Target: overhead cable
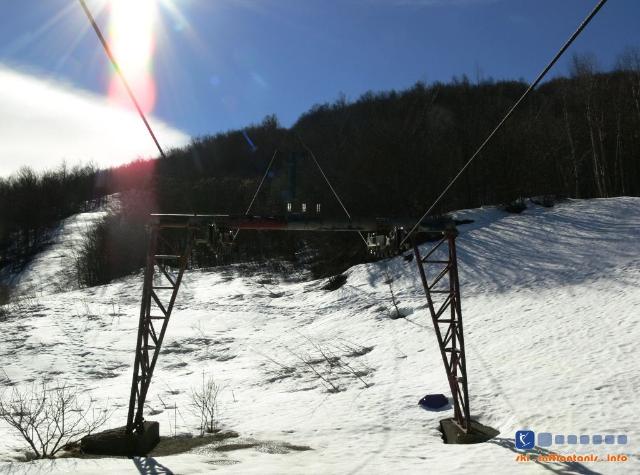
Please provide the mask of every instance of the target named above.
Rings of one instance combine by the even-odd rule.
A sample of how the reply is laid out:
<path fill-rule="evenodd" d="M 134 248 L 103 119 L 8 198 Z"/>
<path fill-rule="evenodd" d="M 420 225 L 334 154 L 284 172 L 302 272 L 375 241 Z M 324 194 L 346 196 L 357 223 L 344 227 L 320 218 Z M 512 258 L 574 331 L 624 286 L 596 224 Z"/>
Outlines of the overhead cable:
<path fill-rule="evenodd" d="M 151 127 L 134 94 L 128 83 L 124 74 L 114 56 L 111 50 L 93 16 L 87 6 L 84 0 L 78 0 L 82 7 L 97 36 L 105 51 L 114 69 L 121 79 L 126 90 L 146 127 L 158 150 L 162 158 L 166 158 L 165 154 Z"/>
<path fill-rule="evenodd" d="M 548 64 L 522 95 L 509 110 L 503 118 L 460 170 L 449 183 L 428 209 L 405 236 L 400 244 L 402 245 L 415 231 L 423 220 L 428 216 L 462 174 L 482 151 L 518 107 L 531 92 L 541 81 L 564 53 L 590 22 L 608 0 L 600 0 L 594 8 Z"/>

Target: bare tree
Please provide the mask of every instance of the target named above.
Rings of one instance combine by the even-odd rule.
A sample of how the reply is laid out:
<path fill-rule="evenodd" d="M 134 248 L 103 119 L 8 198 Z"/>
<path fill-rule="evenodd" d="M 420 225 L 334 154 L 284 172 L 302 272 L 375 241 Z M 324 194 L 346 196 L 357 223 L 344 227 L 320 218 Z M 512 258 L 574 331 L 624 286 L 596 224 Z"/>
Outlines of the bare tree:
<path fill-rule="evenodd" d="M 191 395 L 193 411 L 200 419 L 200 436 L 204 436 L 205 433 L 212 433 L 216 431 L 218 427 L 219 416 L 218 397 L 221 389 L 220 385 L 216 384 L 211 376 L 205 382 L 205 376 L 203 371 L 202 384 L 201 388 L 192 388 Z"/>
<path fill-rule="evenodd" d="M 596 94 L 601 86 L 598 82 L 602 79 L 598 76 L 599 68 L 594 54 L 574 54 L 570 65 L 571 75 L 576 81 L 585 101 L 585 115 L 591 147 L 591 151 L 593 175 L 598 197 L 605 197 L 609 195 L 607 183 L 606 155 L 604 142 L 605 132 L 605 119 L 604 112 L 597 102 Z"/>
<path fill-rule="evenodd" d="M 580 197 L 580 161 L 577 156 L 576 147 L 571 125 L 569 113 L 567 105 L 567 92 L 563 90 L 562 99 L 562 104 L 563 118 L 569 146 L 573 176 L 573 191 L 575 199 Z"/>
<path fill-rule="evenodd" d="M 390 313 L 390 318 L 395 319 L 404 318 L 405 316 L 400 312 L 395 294 L 393 290 L 393 279 L 389 273 L 387 268 L 384 272 L 385 279 L 384 283 L 385 282 L 389 287 L 392 303 L 395 309 L 395 313 Z"/>
<path fill-rule="evenodd" d="M 95 431 L 105 423 L 110 415 L 109 411 L 95 407 L 93 399 L 76 388 L 63 383 L 51 387 L 43 381 L 22 389 L 14 387 L 8 396 L 0 396 L 0 418 L 17 431 L 28 444 L 36 458 L 52 458 L 67 445 Z"/>

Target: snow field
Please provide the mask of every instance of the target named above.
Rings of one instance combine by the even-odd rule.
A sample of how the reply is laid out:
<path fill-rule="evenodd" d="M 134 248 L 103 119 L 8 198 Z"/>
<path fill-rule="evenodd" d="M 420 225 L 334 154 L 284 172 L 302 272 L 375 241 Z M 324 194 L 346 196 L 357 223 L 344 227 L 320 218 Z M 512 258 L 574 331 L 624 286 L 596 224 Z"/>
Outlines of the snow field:
<path fill-rule="evenodd" d="M 565 473 L 633 473 L 639 471 L 637 419 L 640 383 L 637 350 L 640 297 L 640 198 L 569 201 L 548 209 L 533 206 L 520 215 L 510 215 L 494 208 L 460 211 L 455 217 L 476 220 L 461 227 L 457 243 L 472 416 L 501 432 L 495 441 L 471 446 L 444 445 L 441 440 L 437 422 L 453 411 L 427 412 L 416 404 L 425 393 L 449 392 L 416 265 L 399 258 L 352 267 L 345 285 L 332 293 L 321 289 L 323 281 L 297 282 L 264 273 L 243 274 L 238 266 L 186 273 L 147 400 L 146 418 L 160 421 L 162 435 L 197 432 L 197 417 L 189 411 L 190 390 L 210 375 L 224 387 L 220 397 L 220 424 L 241 436 L 198 448 L 188 453 L 144 459 L 110 458 L 15 462 L 21 442 L 6 426 L 0 425 L 0 473 L 139 473 L 141 464 L 180 473 L 205 473 L 219 469 L 229 473 L 545 473 L 551 469 Z M 101 403 L 115 409 L 110 426 L 125 424 L 142 280 L 140 274 L 103 287 L 43 294 L 19 317 L 0 323 L 0 379 L 4 387 L 45 378 L 63 380 L 87 390 Z M 567 434 L 627 434 L 629 441 L 626 446 L 553 446 L 558 453 L 629 454 L 627 463 L 517 463 L 513 442 L 516 429 Z M 393 278 L 392 285 L 405 318 L 393 320 L 388 317 L 393 308 L 385 271 Z M 51 271 L 43 263 L 35 273 L 50 281 Z"/>

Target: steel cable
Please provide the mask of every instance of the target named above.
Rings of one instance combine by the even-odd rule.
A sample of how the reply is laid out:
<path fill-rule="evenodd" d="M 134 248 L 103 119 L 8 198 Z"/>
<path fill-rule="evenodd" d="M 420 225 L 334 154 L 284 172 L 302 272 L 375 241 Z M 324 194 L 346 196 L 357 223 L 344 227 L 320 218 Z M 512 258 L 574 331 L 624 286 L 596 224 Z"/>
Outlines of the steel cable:
<path fill-rule="evenodd" d="M 265 180 L 278 153 L 278 149 L 276 149 L 261 180 L 245 213 L 245 216 L 248 215 L 253 205 L 262 186 Z M 234 242 L 240 230 L 241 229 L 237 229 L 233 237 Z"/>
<path fill-rule="evenodd" d="M 87 6 L 84 0 L 78 0 L 96 34 L 114 68 L 114 69 L 121 79 L 129 96 L 134 104 L 138 112 L 157 148 L 162 158 L 166 158 L 163 150 L 145 115 L 140 106 L 121 69 L 94 18 Z"/>
<path fill-rule="evenodd" d="M 422 221 L 426 218 L 445 195 L 457 180 L 473 161 L 484 149 L 493 137 L 502 127 L 516 109 L 530 93 L 535 88 L 584 29 L 608 0 L 600 0 L 591 12 L 579 26 L 554 57 L 511 108 L 471 157 L 449 183 L 429 208 L 406 235 L 399 245 L 402 245 L 413 234 Z"/>
<path fill-rule="evenodd" d="M 302 145 L 307 151 L 318 168 L 328 186 L 333 193 L 336 199 L 344 211 L 347 216 L 349 220 L 353 220 L 351 216 L 343 202 L 329 180 L 324 171 L 317 160 L 313 152 L 304 142 L 300 136 L 296 134 L 299 140 Z M 366 246 L 368 247 L 367 240 L 359 230 L 358 233 Z"/>

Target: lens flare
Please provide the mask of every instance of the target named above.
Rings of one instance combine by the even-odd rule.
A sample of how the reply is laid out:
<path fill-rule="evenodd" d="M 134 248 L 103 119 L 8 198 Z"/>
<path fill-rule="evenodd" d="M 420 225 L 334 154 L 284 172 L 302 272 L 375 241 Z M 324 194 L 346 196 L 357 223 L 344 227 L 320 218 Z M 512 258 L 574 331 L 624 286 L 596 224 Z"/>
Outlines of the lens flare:
<path fill-rule="evenodd" d="M 147 113 L 152 111 L 156 101 L 156 87 L 153 75 L 153 58 L 156 46 L 155 39 L 155 30 L 158 18 L 158 12 L 156 0 L 110 0 L 110 11 L 109 38 L 112 51 L 119 64 L 143 111 Z M 109 86 L 109 96 L 112 101 L 130 108 L 131 102 L 120 79 L 114 71 L 111 75 Z"/>

